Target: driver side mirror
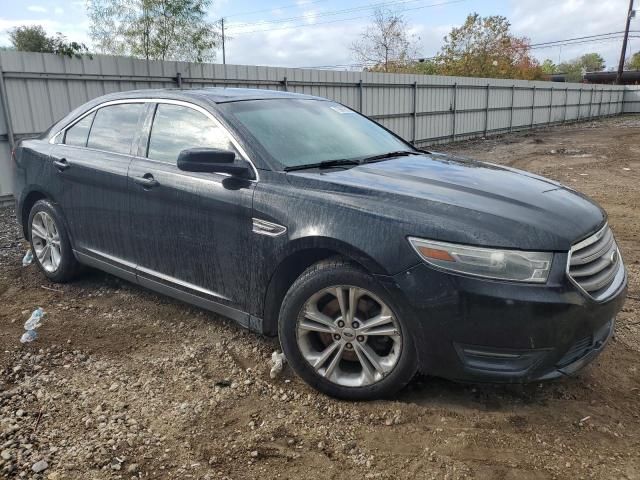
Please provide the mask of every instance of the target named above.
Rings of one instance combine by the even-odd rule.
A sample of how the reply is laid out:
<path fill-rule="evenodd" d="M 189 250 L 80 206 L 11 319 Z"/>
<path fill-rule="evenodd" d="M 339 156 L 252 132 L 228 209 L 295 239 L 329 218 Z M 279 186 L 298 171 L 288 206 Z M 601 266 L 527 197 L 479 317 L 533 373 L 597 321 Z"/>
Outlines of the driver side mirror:
<path fill-rule="evenodd" d="M 177 165 L 180 170 L 192 172 L 226 173 L 235 177 L 250 178 L 250 170 L 248 165 L 244 161 L 240 164 L 235 162 L 236 156 L 233 151 L 213 148 L 193 148 L 180 151 L 177 161 Z"/>

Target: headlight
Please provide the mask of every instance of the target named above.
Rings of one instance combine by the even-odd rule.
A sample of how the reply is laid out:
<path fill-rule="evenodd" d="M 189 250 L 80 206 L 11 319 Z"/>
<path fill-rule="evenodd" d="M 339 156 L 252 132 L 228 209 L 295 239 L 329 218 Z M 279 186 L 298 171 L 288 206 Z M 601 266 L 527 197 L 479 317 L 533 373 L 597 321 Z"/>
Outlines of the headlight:
<path fill-rule="evenodd" d="M 503 280 L 523 282 L 543 283 L 547 280 L 553 257 L 553 252 L 535 252 L 512 250 L 503 250 L 488 248 L 475 247 L 409 237 L 409 242 L 421 258 L 426 262 L 434 266 L 463 274 Z"/>

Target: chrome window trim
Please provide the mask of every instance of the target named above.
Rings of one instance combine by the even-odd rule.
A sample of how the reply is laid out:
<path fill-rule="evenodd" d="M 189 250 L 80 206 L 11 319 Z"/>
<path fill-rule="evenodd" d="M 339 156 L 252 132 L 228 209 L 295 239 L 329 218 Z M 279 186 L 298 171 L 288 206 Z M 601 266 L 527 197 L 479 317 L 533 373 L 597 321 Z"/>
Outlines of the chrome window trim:
<path fill-rule="evenodd" d="M 200 106 L 183 100 L 179 100 L 159 98 L 130 98 L 126 99 L 111 100 L 101 103 L 93 107 L 51 136 L 49 140 L 49 144 L 58 144 L 55 139 L 66 132 L 66 131 L 87 116 L 99 109 L 108 106 L 120 104 L 141 103 L 151 103 L 179 105 L 195 110 L 209 118 L 214 124 L 227 134 L 231 142 L 246 162 L 250 164 L 254 172 L 256 183 L 260 179 L 258 171 L 253 162 L 237 140 L 225 126 L 207 110 Z M 89 150 L 111 153 L 119 153 L 106 150 L 85 147 L 81 147 L 75 146 L 79 148 L 85 148 Z M 158 160 L 151 159 L 147 157 L 140 157 L 134 154 L 124 154 L 143 159 L 158 162 Z M 160 162 L 164 164 L 169 162 Z"/>
<path fill-rule="evenodd" d="M 613 294 L 617 292 L 624 281 L 626 277 L 626 271 L 623 259 L 614 235 L 614 240 L 619 261 L 618 269 L 610 285 L 599 297 L 595 297 L 583 288 L 570 274 L 571 258 L 574 252 L 595 243 L 605 235 L 609 226 L 607 221 L 602 228 L 595 233 L 572 245 L 568 253 L 567 258 L 565 273 L 570 282 L 585 296 L 590 299 L 597 302 L 604 302 L 609 300 Z"/>

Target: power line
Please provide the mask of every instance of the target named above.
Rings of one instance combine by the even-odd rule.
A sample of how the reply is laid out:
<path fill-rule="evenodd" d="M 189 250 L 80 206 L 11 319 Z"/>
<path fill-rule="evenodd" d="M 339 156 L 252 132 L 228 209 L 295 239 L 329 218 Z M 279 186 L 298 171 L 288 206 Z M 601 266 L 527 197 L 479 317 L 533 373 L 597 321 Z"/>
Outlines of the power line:
<path fill-rule="evenodd" d="M 265 9 L 249 11 L 234 13 L 230 15 L 225 15 L 225 19 L 226 18 L 241 16 L 246 16 L 257 13 L 270 12 L 277 10 L 282 10 L 297 7 L 306 7 L 304 6 L 325 2 L 329 0 L 313 0 L 302 3 L 289 4 L 282 6 L 278 6 Z"/>
<path fill-rule="evenodd" d="M 622 30 L 617 32 L 611 32 L 600 34 L 585 36 L 566 39 L 553 41 L 543 42 L 532 44 L 531 43 L 530 47 L 550 44 L 559 43 L 563 43 L 567 41 L 578 40 L 589 39 L 593 38 L 606 36 L 611 35 L 616 35 L 624 33 Z"/>
<path fill-rule="evenodd" d="M 582 44 L 597 43 L 604 43 L 613 41 L 617 41 L 623 38 L 623 35 L 618 35 L 618 36 L 588 40 L 577 41 L 573 42 L 560 43 L 552 45 L 547 45 L 535 47 L 531 47 L 532 50 L 550 48 L 557 47 L 578 45 Z M 630 36 L 630 38 L 640 38 L 640 37 L 636 36 Z"/>
<path fill-rule="evenodd" d="M 370 15 L 366 15 L 362 16 L 353 17 L 309 24 L 304 24 L 280 27 L 265 29 L 252 30 L 234 33 L 235 36 L 262 32 L 268 32 L 272 31 L 293 29 L 309 27 L 313 27 L 321 25 L 329 24 L 372 17 Z M 464 2 L 468 0 L 451 0 L 449 1 L 441 2 L 439 3 L 405 9 L 402 11 L 409 11 L 453 4 Z M 309 17 L 303 17 L 308 19 Z"/>
<path fill-rule="evenodd" d="M 422 2 L 426 0 L 395 0 L 391 1 L 387 1 L 356 7 L 351 7 L 344 9 L 321 12 L 313 15 L 314 18 L 319 17 L 323 17 L 339 15 L 352 12 L 370 10 L 383 7 L 402 5 L 410 3 Z M 257 22 L 235 23 L 234 28 L 238 27 L 253 26 L 266 26 L 272 24 L 286 23 L 290 21 L 301 20 L 305 20 L 311 18 L 311 15 L 307 14 L 308 15 L 297 16 L 272 20 L 266 20 Z M 465 0 L 457 0 L 461 2 Z"/>
<path fill-rule="evenodd" d="M 624 32 L 610 32 L 601 34 L 552 41 L 536 43 L 529 46 L 530 49 L 540 49 L 564 46 L 611 41 L 615 41 L 619 40 Z M 313 66 L 297 67 L 300 68 L 352 68 L 374 66 L 378 63 L 376 61 L 368 62 Z M 429 57 L 413 58 L 408 60 L 415 62 L 434 60 L 438 58 L 437 56 Z M 630 35 L 630 38 L 640 38 L 640 35 Z M 636 33 L 640 34 L 640 31 L 630 31 L 630 33 Z M 606 37 L 608 35 L 619 35 L 615 37 Z M 604 37 L 606 38 L 597 38 L 599 37 Z"/>

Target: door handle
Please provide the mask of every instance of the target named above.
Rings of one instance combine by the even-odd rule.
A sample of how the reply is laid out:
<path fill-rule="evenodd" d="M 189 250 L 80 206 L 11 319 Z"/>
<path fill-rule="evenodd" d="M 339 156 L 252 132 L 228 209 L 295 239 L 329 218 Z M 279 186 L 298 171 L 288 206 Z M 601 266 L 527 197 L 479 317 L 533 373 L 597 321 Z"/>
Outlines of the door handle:
<path fill-rule="evenodd" d="M 60 172 L 65 170 L 69 168 L 71 166 L 65 158 L 61 158 L 53 161 L 53 163 Z"/>
<path fill-rule="evenodd" d="M 148 189 L 156 186 L 160 184 L 154 179 L 154 177 L 150 174 L 145 174 L 144 176 L 140 177 L 133 177 L 133 181 L 137 184 L 143 186 L 141 187 Z"/>

